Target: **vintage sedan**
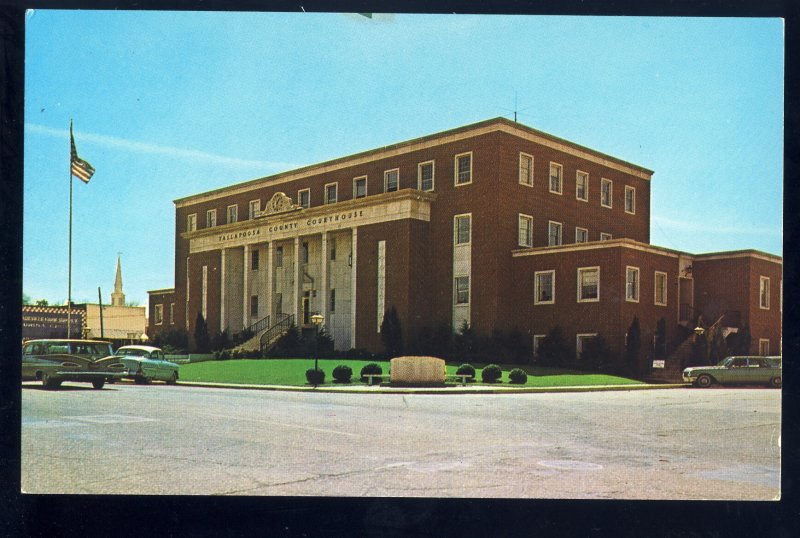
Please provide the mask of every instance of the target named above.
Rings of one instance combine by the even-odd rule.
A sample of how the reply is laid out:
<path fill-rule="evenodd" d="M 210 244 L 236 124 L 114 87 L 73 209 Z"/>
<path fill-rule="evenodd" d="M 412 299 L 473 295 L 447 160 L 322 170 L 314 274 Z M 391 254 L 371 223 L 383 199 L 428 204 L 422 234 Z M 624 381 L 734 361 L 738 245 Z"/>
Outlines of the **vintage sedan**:
<path fill-rule="evenodd" d="M 102 389 L 106 381 L 112 381 L 126 375 L 125 365 L 113 354 L 111 344 L 105 341 L 69 339 L 43 339 L 24 342 L 22 349 L 22 380 L 39 380 L 46 389 L 56 389 L 65 381 L 90 382 L 95 389 Z"/>
<path fill-rule="evenodd" d="M 691 367 L 683 370 L 683 381 L 692 383 L 696 387 L 706 388 L 715 383 L 723 384 L 765 384 L 779 389 L 782 383 L 781 357 L 745 356 L 732 356 L 724 358 L 717 366 Z"/>
<path fill-rule="evenodd" d="M 133 379 L 138 383 L 145 384 L 153 380 L 162 380 L 174 385 L 177 381 L 179 365 L 166 360 L 164 353 L 160 348 L 141 345 L 130 345 L 120 347 L 115 354 L 128 370 L 126 377 Z"/>

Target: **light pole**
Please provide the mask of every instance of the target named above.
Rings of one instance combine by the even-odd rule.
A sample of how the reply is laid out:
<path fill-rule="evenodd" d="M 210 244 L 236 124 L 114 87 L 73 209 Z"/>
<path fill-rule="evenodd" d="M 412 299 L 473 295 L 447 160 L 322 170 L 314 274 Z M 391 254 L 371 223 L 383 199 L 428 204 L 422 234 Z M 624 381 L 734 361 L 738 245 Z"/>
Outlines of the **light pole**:
<path fill-rule="evenodd" d="M 320 327 L 324 320 L 324 316 L 318 313 L 313 314 L 310 319 L 315 327 L 315 365 L 314 370 L 317 371 L 318 369 L 318 339 L 319 331 Z"/>

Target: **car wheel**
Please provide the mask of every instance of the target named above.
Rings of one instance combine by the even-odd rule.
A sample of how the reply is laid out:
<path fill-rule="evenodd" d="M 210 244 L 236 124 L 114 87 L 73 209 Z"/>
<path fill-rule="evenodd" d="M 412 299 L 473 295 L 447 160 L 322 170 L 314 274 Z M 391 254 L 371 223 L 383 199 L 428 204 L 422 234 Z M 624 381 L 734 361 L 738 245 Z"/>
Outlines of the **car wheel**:
<path fill-rule="evenodd" d="M 782 377 L 780 376 L 774 376 L 770 381 L 770 385 L 774 388 L 781 388 L 782 384 Z"/>
<path fill-rule="evenodd" d="M 92 383 L 93 388 L 98 390 L 103 388 L 103 387 L 105 383 L 105 379 L 96 379 L 98 380 L 93 380 Z"/>
<path fill-rule="evenodd" d="M 43 373 L 41 378 L 42 382 L 42 386 L 46 389 L 55 389 L 60 386 L 61 382 L 52 379 L 49 374 Z"/>
<path fill-rule="evenodd" d="M 168 384 L 173 385 L 177 383 L 177 372 L 173 371 L 170 378 L 166 381 L 167 383 Z"/>
<path fill-rule="evenodd" d="M 709 375 L 703 374 L 698 377 L 696 381 L 696 385 L 701 388 L 706 388 L 710 387 L 713 383 L 713 379 Z"/>

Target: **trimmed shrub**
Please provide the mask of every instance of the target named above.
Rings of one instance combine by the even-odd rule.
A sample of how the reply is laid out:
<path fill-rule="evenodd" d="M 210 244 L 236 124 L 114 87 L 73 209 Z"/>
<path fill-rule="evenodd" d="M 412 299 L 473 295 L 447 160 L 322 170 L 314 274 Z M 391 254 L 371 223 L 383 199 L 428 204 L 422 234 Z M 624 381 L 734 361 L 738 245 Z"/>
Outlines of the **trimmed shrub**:
<path fill-rule="evenodd" d="M 365 376 L 368 374 L 382 375 L 383 371 L 381 366 L 375 363 L 370 363 L 361 368 L 360 374 L 360 378 L 363 383 L 368 381 Z"/>
<path fill-rule="evenodd" d="M 520 368 L 513 368 L 509 373 L 509 379 L 510 383 L 515 384 L 525 384 L 527 381 L 527 373 Z"/>
<path fill-rule="evenodd" d="M 312 368 L 306 371 L 306 378 L 309 384 L 316 385 L 323 384 L 325 377 L 325 373 L 322 369 L 316 370 Z"/>
<path fill-rule="evenodd" d="M 348 383 L 351 381 L 352 373 L 352 368 L 346 365 L 339 365 L 334 368 L 332 375 L 335 381 L 341 383 Z"/>
<path fill-rule="evenodd" d="M 502 374 L 502 370 L 498 365 L 494 364 L 490 364 L 482 369 L 481 375 L 482 381 L 488 383 L 492 383 L 497 382 L 501 378 Z"/>
<path fill-rule="evenodd" d="M 216 360 L 230 360 L 231 357 L 229 352 L 227 350 L 223 351 L 218 351 L 214 353 L 215 355 Z"/>
<path fill-rule="evenodd" d="M 476 379 L 476 371 L 474 367 L 469 363 L 465 363 L 458 367 L 456 371 L 456 375 L 469 375 L 473 376 L 467 381 L 474 382 Z"/>

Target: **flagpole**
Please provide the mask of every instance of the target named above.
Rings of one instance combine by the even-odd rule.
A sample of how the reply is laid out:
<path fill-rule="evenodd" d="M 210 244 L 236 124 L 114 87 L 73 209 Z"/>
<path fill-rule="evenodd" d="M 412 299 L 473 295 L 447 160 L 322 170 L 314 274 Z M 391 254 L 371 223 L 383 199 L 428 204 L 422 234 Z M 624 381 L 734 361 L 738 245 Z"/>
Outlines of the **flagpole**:
<path fill-rule="evenodd" d="M 69 206 L 68 257 L 68 317 L 67 338 L 71 339 L 71 276 L 72 254 L 72 214 L 73 196 L 72 181 L 73 177 L 72 172 L 72 157 L 70 157 L 69 168 L 70 166 L 69 187 Z M 70 121 L 70 155 L 72 155 L 72 118 Z"/>

